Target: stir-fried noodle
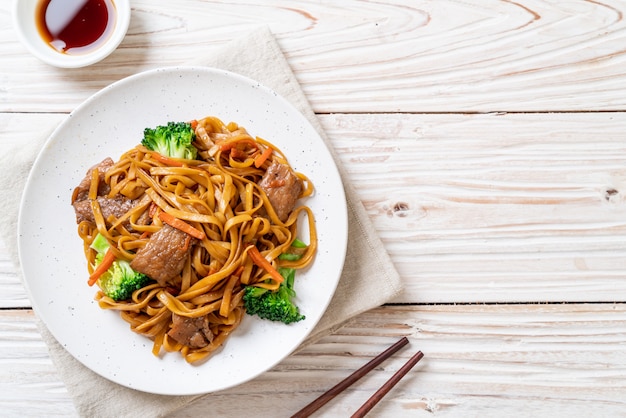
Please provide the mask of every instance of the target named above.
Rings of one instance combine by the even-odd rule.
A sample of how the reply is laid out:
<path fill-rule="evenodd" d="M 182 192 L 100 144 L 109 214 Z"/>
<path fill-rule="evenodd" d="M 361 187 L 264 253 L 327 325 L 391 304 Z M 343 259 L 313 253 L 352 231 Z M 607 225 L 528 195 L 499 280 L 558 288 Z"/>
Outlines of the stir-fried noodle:
<path fill-rule="evenodd" d="M 78 232 L 82 240 L 90 274 L 95 270 L 97 252 L 90 246 L 98 233 L 106 238 L 116 259 L 132 262 L 155 234 L 171 222 L 172 217 L 192 228 L 183 237 L 175 250 L 187 254 L 181 262 L 182 270 L 172 278 L 150 281 L 148 285 L 134 292 L 130 300 L 116 301 L 98 291 L 95 297 L 101 308 L 120 311 L 122 318 L 129 323 L 132 330 L 153 340 L 153 354 L 179 351 L 189 363 L 194 363 L 209 357 L 240 324 L 245 313 L 242 300 L 245 286 L 254 285 L 274 290 L 280 285 L 275 276 L 255 263 L 251 252 L 256 251 L 275 268 L 281 267 L 304 268 L 313 261 L 317 245 L 315 222 L 310 207 L 298 204 L 282 220 L 259 183 L 273 163 L 290 167 L 287 158 L 270 142 L 252 136 L 243 128 L 234 123 L 225 124 L 216 117 L 207 117 L 194 123 L 197 158 L 192 160 L 168 158 L 139 145 L 125 153 L 103 173 L 94 168 L 91 172 L 88 201 L 93 214 L 93 219 L 79 221 Z M 181 343 L 170 335 L 176 316 L 183 321 L 195 322 L 204 332 L 205 344 Z M 297 230 L 299 218 L 304 218 L 308 227 L 306 237 L 299 236 L 309 244 L 297 260 L 278 259 L 302 232 Z M 100 197 L 131 202 L 123 213 L 107 215 Z M 312 195 L 313 186 L 303 174 L 293 172 L 302 186 L 298 199 Z"/>

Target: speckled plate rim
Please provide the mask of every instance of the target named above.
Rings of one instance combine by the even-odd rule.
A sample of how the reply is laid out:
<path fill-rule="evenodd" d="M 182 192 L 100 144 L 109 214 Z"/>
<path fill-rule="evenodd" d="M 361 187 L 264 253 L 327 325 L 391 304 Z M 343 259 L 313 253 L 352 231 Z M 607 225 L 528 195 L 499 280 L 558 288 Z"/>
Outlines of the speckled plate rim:
<path fill-rule="evenodd" d="M 272 90 L 253 80 L 227 71 L 204 67 L 168 67 L 148 71 L 125 78 L 102 89 L 77 107 L 51 134 L 37 157 L 27 180 L 18 215 L 18 251 L 26 285 L 35 311 L 61 345 L 81 363 L 100 375 L 124 386 L 151 393 L 171 395 L 187 395 L 214 392 L 241 384 L 272 368 L 296 349 L 311 332 L 326 310 L 339 282 L 346 252 L 348 229 L 346 200 L 340 174 L 325 143 L 308 120 L 285 99 Z M 306 174 L 315 185 L 315 194 L 305 201 L 315 215 L 320 249 L 312 266 L 298 273 L 296 281 L 297 302 L 307 319 L 288 326 L 246 316 L 242 324 L 210 360 L 197 366 L 187 364 L 177 352 L 156 357 L 151 354 L 152 341 L 132 332 L 116 312 L 101 310 L 94 300 L 95 289 L 86 285 L 87 269 L 70 202 L 71 192 L 91 166 L 108 156 L 117 159 L 125 151 L 139 143 L 144 128 L 173 120 L 188 120 L 214 114 L 226 122 L 234 121 L 245 127 L 251 134 L 263 137 L 280 147 L 295 169 Z"/>

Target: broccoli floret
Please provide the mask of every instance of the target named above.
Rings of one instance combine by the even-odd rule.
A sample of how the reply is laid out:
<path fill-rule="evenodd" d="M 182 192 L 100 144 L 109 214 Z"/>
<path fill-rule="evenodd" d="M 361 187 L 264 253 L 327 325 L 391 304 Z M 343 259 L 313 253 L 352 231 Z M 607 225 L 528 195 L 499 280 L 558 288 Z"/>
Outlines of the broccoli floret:
<path fill-rule="evenodd" d="M 148 284 L 151 280 L 148 276 L 134 271 L 126 260 L 116 260 L 108 271 L 103 274 L 99 279 L 97 283 L 105 295 L 116 301 L 127 300 L 131 298 L 134 291 L 140 289 Z"/>
<path fill-rule="evenodd" d="M 129 261 L 117 259 L 107 271 L 100 276 L 96 283 L 105 295 L 116 301 L 126 300 L 131 298 L 133 292 L 147 285 L 152 280 L 147 276 L 131 269 Z M 99 233 L 92 243 L 90 247 L 97 251 L 96 260 L 96 266 L 101 262 L 109 247 L 109 244 L 106 238 Z"/>
<path fill-rule="evenodd" d="M 169 122 L 164 126 L 162 125 L 155 128 L 145 128 L 144 132 L 144 136 L 141 143 L 147 148 L 168 157 L 187 159 L 195 159 L 197 155 L 197 149 L 191 144 L 195 139 L 195 133 L 190 123 L 184 122 Z"/>
<path fill-rule="evenodd" d="M 296 294 L 293 288 L 295 273 L 295 269 L 291 268 L 280 268 L 279 271 L 285 279 L 276 291 L 270 291 L 264 288 L 252 286 L 247 286 L 244 291 L 243 302 L 247 314 L 252 315 L 256 315 L 263 319 L 281 322 L 288 324 L 305 319 L 305 316 L 300 314 L 299 309 L 291 300 Z"/>

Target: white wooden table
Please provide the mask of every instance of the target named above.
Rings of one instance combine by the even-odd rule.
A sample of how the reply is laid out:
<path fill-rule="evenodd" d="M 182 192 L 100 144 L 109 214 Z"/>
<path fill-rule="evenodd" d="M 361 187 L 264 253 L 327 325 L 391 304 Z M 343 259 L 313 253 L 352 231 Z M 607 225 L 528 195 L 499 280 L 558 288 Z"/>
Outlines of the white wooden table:
<path fill-rule="evenodd" d="M 210 411 L 216 416 L 289 416 L 402 336 L 427 355 L 372 412 L 370 416 L 626 416 L 626 26 L 624 1 L 447 0 L 313 1 L 133 0 L 131 28 L 120 48 L 104 62 L 84 70 L 61 70 L 46 66 L 28 54 L 12 30 L 9 1 L 0 2 L 0 141 L 31 138 L 53 128 L 78 104 L 104 86 L 139 71 L 186 62 L 262 25 L 270 26 L 324 126 L 407 288 L 394 302 L 357 317 L 343 329 L 291 357 L 253 381 L 182 410 L 175 416 L 190 417 Z M 4 244 L 0 244 L 0 416 L 72 416 L 76 413 L 35 326 L 34 313 Z M 348 416 L 406 361 L 412 350 L 405 350 L 319 411 L 319 416 Z"/>

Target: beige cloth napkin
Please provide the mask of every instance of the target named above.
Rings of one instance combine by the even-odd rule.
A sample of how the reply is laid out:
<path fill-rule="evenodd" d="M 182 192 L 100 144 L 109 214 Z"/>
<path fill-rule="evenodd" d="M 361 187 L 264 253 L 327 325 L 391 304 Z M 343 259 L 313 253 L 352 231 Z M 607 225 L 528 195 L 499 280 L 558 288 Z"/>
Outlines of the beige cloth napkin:
<path fill-rule="evenodd" d="M 346 263 L 336 293 L 323 317 L 310 336 L 301 347 L 335 331 L 349 319 L 358 314 L 386 303 L 398 295 L 402 288 L 400 279 L 372 226 L 352 187 L 345 182 L 346 176 L 340 165 L 340 169 L 346 191 L 349 215 L 349 237 Z M 49 348 L 50 355 L 74 401 L 77 411 L 81 416 L 106 417 L 164 416 L 203 396 L 166 396 L 150 394 L 126 388 L 101 377 L 85 367 L 65 351 L 40 321 L 39 329 Z M 319 123 L 272 34 L 268 29 L 262 28 L 242 38 L 231 42 L 219 52 L 191 64 L 209 66 L 228 70 L 252 78 L 273 89 L 286 98 L 307 117 L 328 145 L 337 163 L 339 162 Z M 6 215 L 0 224 L 1 231 L 17 263 L 16 227 L 19 202 L 26 177 L 37 153 L 43 144 L 45 137 L 33 139 L 30 144 L 13 144 L 13 149 L 6 150 L 0 156 L 1 175 L 0 182 L 0 211 Z"/>

